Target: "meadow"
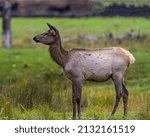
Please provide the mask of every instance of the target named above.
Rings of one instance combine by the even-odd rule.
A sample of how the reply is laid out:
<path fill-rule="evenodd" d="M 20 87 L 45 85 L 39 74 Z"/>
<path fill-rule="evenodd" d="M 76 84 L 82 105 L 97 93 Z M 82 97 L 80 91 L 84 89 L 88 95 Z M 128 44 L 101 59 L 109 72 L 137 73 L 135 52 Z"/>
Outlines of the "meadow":
<path fill-rule="evenodd" d="M 114 46 L 120 46 L 132 52 L 136 59 L 136 62 L 130 66 L 125 76 L 125 82 L 129 92 L 129 111 L 127 119 L 150 119 L 150 75 L 149 71 L 150 65 L 150 18 L 125 18 L 121 17 L 105 18 L 78 18 L 74 19 L 62 18 L 13 18 L 11 23 L 12 27 L 12 49 L 4 49 L 0 44 L 0 119 L 67 119 L 71 119 L 72 115 L 71 87 L 71 83 L 65 76 L 61 68 L 56 64 L 53 61 L 50 57 L 47 48 L 49 47 L 35 43 L 32 39 L 34 35 L 38 34 L 47 30 L 46 22 L 48 22 L 55 26 L 59 29 L 63 42 L 64 48 L 68 50 L 75 47 L 90 48 L 98 48 Z M 115 100 L 115 93 L 113 84 L 111 80 L 108 81 L 103 83 L 85 82 L 83 83 L 82 102 L 81 109 L 82 107 L 82 115 L 81 119 L 123 119 L 122 115 L 123 113 L 123 106 L 122 99 L 114 117 L 110 116 Z M 93 38 L 97 38 L 98 42 L 93 40 L 89 41 L 85 41 L 79 37 L 82 36 L 89 36 Z M 134 29 L 134 33 L 131 37 L 126 37 L 127 32 L 129 32 Z M 64 41 L 67 39 L 72 39 L 74 40 Z M 111 38 L 107 36 L 111 34 Z M 2 40 L 0 36 L 0 43 Z M 2 31 L 0 27 L 0 32 Z M 0 24 L 1 26 L 1 19 Z"/>

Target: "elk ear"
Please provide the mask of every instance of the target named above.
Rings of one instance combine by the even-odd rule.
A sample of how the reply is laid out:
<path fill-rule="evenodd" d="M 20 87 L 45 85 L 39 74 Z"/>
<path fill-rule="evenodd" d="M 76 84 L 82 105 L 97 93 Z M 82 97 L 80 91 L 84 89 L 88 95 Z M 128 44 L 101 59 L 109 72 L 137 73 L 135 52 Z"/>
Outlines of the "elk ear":
<path fill-rule="evenodd" d="M 48 23 L 47 24 L 47 25 L 49 28 L 50 29 L 56 30 L 56 28 Z"/>
<path fill-rule="evenodd" d="M 48 22 L 47 25 L 50 29 L 51 27 L 51 26 Z"/>

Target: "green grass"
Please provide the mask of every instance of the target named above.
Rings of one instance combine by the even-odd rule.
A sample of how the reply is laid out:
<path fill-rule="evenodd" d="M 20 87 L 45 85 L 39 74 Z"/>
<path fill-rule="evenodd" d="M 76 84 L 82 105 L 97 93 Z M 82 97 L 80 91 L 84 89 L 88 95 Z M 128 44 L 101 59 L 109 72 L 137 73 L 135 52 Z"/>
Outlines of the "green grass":
<path fill-rule="evenodd" d="M 37 34 L 47 30 L 45 23 L 49 22 L 58 27 L 63 38 L 76 36 L 80 34 L 100 36 L 107 32 L 111 32 L 113 35 L 118 36 L 125 34 L 128 30 L 134 29 L 137 34 L 143 36 L 147 35 L 140 40 L 136 39 L 124 40 L 120 43 L 115 40 L 107 41 L 103 40 L 98 44 L 88 44 L 76 41 L 74 42 L 64 43 L 64 47 L 67 49 L 74 47 L 79 47 L 98 48 L 112 46 L 119 46 L 130 50 L 136 58 L 136 62 L 130 66 L 125 76 L 125 82 L 129 91 L 129 113 L 127 119 L 150 119 L 150 113 L 149 109 L 150 101 L 149 96 L 150 98 L 150 75 L 149 71 L 150 65 L 150 58 L 149 56 L 150 52 L 149 39 L 150 32 L 149 28 L 150 28 L 149 20 L 144 18 L 122 18 L 117 17 L 113 18 L 83 18 L 79 19 L 55 18 L 42 18 L 38 19 L 32 18 L 28 19 L 22 18 L 14 18 L 12 22 L 13 48 L 9 49 L 0 48 L 0 119 L 71 119 L 72 114 L 71 87 L 71 82 L 65 77 L 61 68 L 56 64 L 53 61 L 50 57 L 46 46 L 36 44 L 32 41 L 32 37 Z M 116 114 L 115 117 L 110 117 L 111 112 L 115 99 L 115 93 L 112 81 L 107 82 L 101 83 L 86 82 L 83 84 L 82 107 L 82 119 L 122 119 L 123 106 L 122 99 Z"/>
<path fill-rule="evenodd" d="M 36 78 L 40 77 L 43 73 L 51 73 L 51 71 L 55 71 L 53 69 L 55 68 L 56 73 L 58 69 L 58 66 L 51 60 L 50 59 L 49 54 L 47 49 L 40 49 L 36 48 L 34 49 L 32 48 L 28 49 L 22 48 L 24 49 L 19 48 L 15 49 L 2 49 L 1 47 L 0 52 L 1 52 L 0 57 L 0 62 L 6 65 L 2 65 L 1 68 L 0 67 L 2 73 L 1 74 L 0 82 L 3 83 L 3 82 L 6 83 L 10 81 L 14 81 L 14 82 L 26 77 L 32 76 L 32 75 Z M 50 67 L 51 66 L 53 67 Z"/>

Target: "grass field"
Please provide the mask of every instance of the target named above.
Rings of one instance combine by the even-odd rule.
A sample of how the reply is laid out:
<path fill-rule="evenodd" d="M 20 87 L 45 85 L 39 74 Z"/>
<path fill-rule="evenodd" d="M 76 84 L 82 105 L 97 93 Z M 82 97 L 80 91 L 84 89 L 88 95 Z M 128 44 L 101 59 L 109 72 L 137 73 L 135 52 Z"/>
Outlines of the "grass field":
<path fill-rule="evenodd" d="M 124 18 L 116 17 L 114 18 L 84 18 L 78 19 L 56 18 L 39 18 L 41 19 L 33 18 L 14 18 L 12 21 L 12 26 L 13 48 L 9 49 L 0 48 L 0 119 L 71 119 L 72 114 L 71 87 L 71 82 L 65 77 L 61 68 L 56 64 L 53 61 L 49 56 L 46 46 L 38 45 L 32 41 L 32 37 L 36 34 L 40 33 L 47 29 L 46 22 L 49 22 L 59 28 L 62 38 L 69 38 L 76 37 L 79 35 L 90 35 L 100 37 L 107 33 L 111 33 L 116 38 L 123 35 L 127 32 L 133 29 L 136 35 L 136 38 L 134 37 L 130 39 L 123 39 L 121 43 L 115 39 L 108 41 L 106 41 L 103 36 L 98 44 L 92 43 L 87 43 L 75 41 L 71 42 L 66 42 L 63 44 L 66 49 L 77 47 L 98 48 L 112 46 L 119 46 L 130 50 L 136 58 L 136 63 L 130 66 L 125 77 L 125 82 L 129 91 L 129 113 L 127 119 L 150 119 L 150 112 L 149 108 L 150 102 L 150 75 L 149 70 L 150 56 L 150 26 L 149 19 L 141 18 Z M 115 99 L 115 94 L 113 84 L 110 80 L 104 83 L 85 82 L 83 85 L 82 108 L 82 119 L 122 119 L 123 105 L 122 100 L 120 104 L 115 117 L 110 117 L 111 111 L 113 107 Z"/>

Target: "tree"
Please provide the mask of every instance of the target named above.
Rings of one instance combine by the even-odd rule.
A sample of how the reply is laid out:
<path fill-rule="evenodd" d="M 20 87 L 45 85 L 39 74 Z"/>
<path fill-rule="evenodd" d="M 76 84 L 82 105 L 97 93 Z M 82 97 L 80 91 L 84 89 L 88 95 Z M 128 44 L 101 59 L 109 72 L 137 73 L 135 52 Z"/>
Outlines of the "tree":
<path fill-rule="evenodd" d="M 2 15 L 2 27 L 3 33 L 2 31 L 2 36 L 3 40 L 2 38 L 2 43 L 4 48 L 10 48 L 11 46 L 11 28 L 10 24 L 11 18 L 11 3 L 9 1 L 5 1 L 3 2 Z"/>

